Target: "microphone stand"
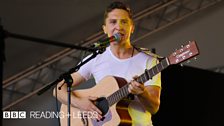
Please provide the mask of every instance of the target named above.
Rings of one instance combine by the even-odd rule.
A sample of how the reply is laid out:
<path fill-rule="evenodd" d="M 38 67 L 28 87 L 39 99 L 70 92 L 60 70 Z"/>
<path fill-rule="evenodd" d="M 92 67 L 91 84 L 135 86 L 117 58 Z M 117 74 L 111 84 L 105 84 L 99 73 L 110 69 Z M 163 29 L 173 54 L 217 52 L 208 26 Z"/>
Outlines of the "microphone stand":
<path fill-rule="evenodd" d="M 93 53 L 91 57 L 88 58 L 84 61 L 79 64 L 75 67 L 70 69 L 69 71 L 65 73 L 60 75 L 58 79 L 47 85 L 38 92 L 37 94 L 40 95 L 45 92 L 52 87 L 52 86 L 57 84 L 63 80 L 67 84 L 68 100 L 68 126 L 70 126 L 70 113 L 71 95 L 71 88 L 73 81 L 71 74 L 79 70 L 80 67 L 94 58 L 99 54 L 103 53 L 105 51 L 105 47 L 89 48 L 78 46 L 72 44 L 64 43 L 56 41 L 43 39 L 29 36 L 24 35 L 20 34 L 12 33 L 4 30 L 2 26 L 0 24 L 0 33 L 1 55 L 1 64 L 0 64 L 2 68 L 0 75 L 1 75 L 0 79 L 2 79 L 3 64 L 4 54 L 4 40 L 6 37 L 10 37 L 12 38 L 26 40 L 33 41 L 44 44 L 48 44 L 56 46 L 72 48 L 73 49 L 83 50 L 88 51 Z"/>
<path fill-rule="evenodd" d="M 4 53 L 5 49 L 4 34 L 3 30 L 3 26 L 1 24 L 1 17 L 0 19 L 0 54 L 1 52 L 0 57 L 0 61 L 1 59 L 0 64 L 0 79 L 1 83 L 0 81 L 1 86 L 0 91 L 1 89 L 0 93 L 1 91 L 0 95 L 3 96 L 2 90 L 3 91 L 2 89 L 3 81 L 3 64 L 5 60 L 5 51 Z M 1 115 L 1 125 L 2 123 L 2 113 Z M 2 108 L 2 103 L 1 101 L 1 103 L 0 107 Z M 1 98 L 0 100 L 2 101 L 2 98 L 2 96 Z"/>

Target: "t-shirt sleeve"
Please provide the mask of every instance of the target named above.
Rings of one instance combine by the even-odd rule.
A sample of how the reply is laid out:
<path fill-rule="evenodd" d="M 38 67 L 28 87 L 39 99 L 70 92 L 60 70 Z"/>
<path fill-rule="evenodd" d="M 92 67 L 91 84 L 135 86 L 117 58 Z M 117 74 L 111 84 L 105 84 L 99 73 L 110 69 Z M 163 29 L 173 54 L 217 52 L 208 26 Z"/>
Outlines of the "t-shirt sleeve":
<path fill-rule="evenodd" d="M 146 86 L 151 85 L 162 87 L 161 86 L 161 72 L 156 75 L 152 77 L 153 78 L 143 84 Z M 147 63 L 146 68 L 149 69 L 150 69 L 154 66 L 159 63 L 158 59 L 154 58 L 151 60 L 151 63 L 152 64 L 148 63 L 149 59 L 147 62 L 146 65 Z"/>
<path fill-rule="evenodd" d="M 91 60 L 82 66 L 80 68 L 77 72 L 83 77 L 87 80 L 91 78 L 91 75 L 92 65 L 94 61 L 94 59 Z M 84 61 L 90 57 L 92 55 L 90 55 L 85 58 L 84 58 L 83 62 Z M 81 63 L 80 61 L 79 65 Z"/>

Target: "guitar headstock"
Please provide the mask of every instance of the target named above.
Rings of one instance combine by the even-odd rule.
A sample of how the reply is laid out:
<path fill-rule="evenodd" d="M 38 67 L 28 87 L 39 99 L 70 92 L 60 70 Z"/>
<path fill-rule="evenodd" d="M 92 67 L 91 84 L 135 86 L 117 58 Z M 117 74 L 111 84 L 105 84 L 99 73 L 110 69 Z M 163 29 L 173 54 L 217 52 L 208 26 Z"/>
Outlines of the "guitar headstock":
<path fill-rule="evenodd" d="M 195 41 L 190 41 L 189 44 L 186 45 L 172 53 L 168 58 L 169 62 L 169 64 L 178 64 L 185 61 L 198 55 L 199 53 L 199 51 L 197 45 Z"/>

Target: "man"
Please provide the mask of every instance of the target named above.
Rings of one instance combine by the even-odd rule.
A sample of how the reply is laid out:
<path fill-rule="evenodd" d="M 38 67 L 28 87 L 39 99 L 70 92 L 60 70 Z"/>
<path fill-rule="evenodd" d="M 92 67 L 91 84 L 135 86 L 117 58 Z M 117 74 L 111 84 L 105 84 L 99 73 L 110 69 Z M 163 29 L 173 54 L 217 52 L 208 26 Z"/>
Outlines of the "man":
<path fill-rule="evenodd" d="M 114 76 L 124 78 L 130 83 L 128 87 L 128 92 L 134 95 L 134 99 L 129 103 L 128 110 L 132 120 L 131 121 L 132 125 L 137 126 L 152 126 L 151 115 L 156 113 L 159 108 L 160 102 L 161 82 L 160 73 L 155 76 L 151 79 L 143 84 L 136 82 L 137 75 L 144 73 L 145 69 L 149 69 L 157 63 L 157 59 L 144 53 L 137 50 L 131 45 L 130 37 L 134 30 L 134 25 L 131 12 L 129 8 L 124 4 L 120 2 L 114 2 L 110 4 L 105 12 L 104 19 L 103 29 L 105 33 L 110 37 L 118 33 L 120 34 L 121 38 L 118 42 L 111 42 L 109 47 L 107 47 L 105 52 L 99 55 L 83 66 L 77 72 L 72 74 L 72 77 L 74 80 L 73 86 L 76 86 L 89 79 L 93 75 L 97 85 L 101 81 L 108 76 Z M 97 112 L 97 116 L 96 117 L 99 123 L 104 118 L 100 109 L 96 107 L 94 100 L 102 96 L 94 96 L 94 94 L 88 94 L 88 97 L 80 97 L 76 96 L 76 91 L 73 91 L 73 94 L 71 96 L 71 104 L 72 108 L 78 108 L 80 111 Z M 58 94 L 57 93 L 58 98 L 63 104 L 67 105 L 67 89 L 64 85 L 61 90 L 57 90 Z M 111 89 L 104 89 L 105 91 Z M 110 95 L 109 93 L 104 95 Z M 99 85 L 103 86 L 104 84 Z"/>

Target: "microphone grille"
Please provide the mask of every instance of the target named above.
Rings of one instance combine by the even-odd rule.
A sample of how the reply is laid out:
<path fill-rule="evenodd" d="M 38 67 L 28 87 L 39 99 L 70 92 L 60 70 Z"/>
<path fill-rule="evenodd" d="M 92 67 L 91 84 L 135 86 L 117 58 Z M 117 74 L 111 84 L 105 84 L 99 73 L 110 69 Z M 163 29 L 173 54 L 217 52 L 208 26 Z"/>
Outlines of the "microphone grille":
<path fill-rule="evenodd" d="M 118 43 L 121 39 L 121 34 L 120 33 L 116 33 L 117 34 L 114 34 L 115 39 Z"/>

